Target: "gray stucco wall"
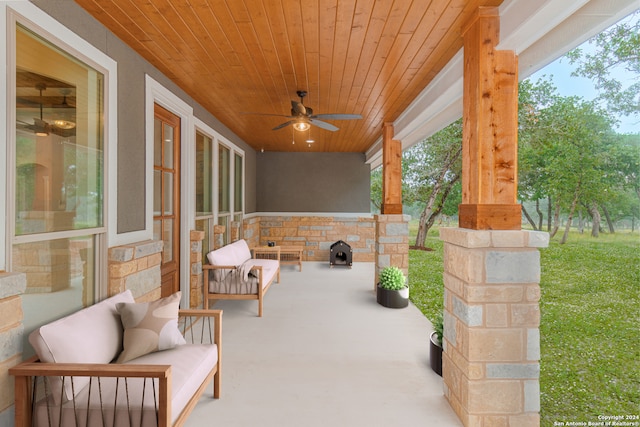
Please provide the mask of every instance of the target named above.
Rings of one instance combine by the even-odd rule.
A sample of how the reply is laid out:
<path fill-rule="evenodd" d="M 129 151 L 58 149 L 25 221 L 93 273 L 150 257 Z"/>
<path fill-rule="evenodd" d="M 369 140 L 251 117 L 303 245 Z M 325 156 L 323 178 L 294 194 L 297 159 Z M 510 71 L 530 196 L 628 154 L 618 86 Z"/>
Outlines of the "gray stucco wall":
<path fill-rule="evenodd" d="M 267 152 L 256 155 L 257 212 L 325 212 L 370 213 L 370 167 L 365 162 L 365 154 L 355 153 L 292 153 Z"/>
<path fill-rule="evenodd" d="M 145 74 L 149 75 L 194 108 L 194 115 L 217 131 L 230 141 L 245 151 L 246 172 L 245 187 L 245 213 L 256 212 L 255 190 L 255 151 L 197 103 L 153 66 L 136 53 L 74 2 L 69 0 L 31 0 L 31 2 L 110 57 L 118 63 L 118 175 L 117 179 L 118 191 L 118 233 L 141 230 L 145 228 L 145 172 L 143 167 L 145 160 L 145 99 Z"/>

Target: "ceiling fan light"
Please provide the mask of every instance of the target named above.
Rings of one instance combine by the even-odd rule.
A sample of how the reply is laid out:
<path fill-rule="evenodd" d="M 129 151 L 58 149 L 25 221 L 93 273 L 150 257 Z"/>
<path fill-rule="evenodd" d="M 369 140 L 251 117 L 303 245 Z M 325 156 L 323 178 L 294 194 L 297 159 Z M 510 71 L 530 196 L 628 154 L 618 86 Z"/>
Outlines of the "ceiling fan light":
<path fill-rule="evenodd" d="M 61 129 L 67 130 L 72 129 L 76 126 L 75 123 L 70 121 L 58 119 L 59 120 L 54 120 L 53 125 Z"/>
<path fill-rule="evenodd" d="M 302 121 L 301 121 L 293 124 L 293 128 L 298 131 L 307 131 L 310 127 L 309 123 Z"/>
<path fill-rule="evenodd" d="M 49 133 L 45 130 L 37 130 L 35 133 L 36 136 L 45 137 L 49 135 Z"/>

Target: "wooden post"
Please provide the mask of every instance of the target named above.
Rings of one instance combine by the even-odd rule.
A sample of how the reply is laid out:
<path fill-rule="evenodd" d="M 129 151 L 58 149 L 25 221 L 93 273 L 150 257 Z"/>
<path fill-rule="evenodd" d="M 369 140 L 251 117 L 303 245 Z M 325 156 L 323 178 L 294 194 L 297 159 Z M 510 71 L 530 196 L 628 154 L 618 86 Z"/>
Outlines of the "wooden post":
<path fill-rule="evenodd" d="M 521 230 L 521 206 L 517 202 L 517 126 L 518 96 L 517 57 L 513 51 L 501 51 L 494 49 L 499 41 L 499 20 L 498 7 L 480 8 L 463 32 L 464 42 L 463 148 L 462 203 L 459 207 L 459 227 L 474 229 Z"/>
<path fill-rule="evenodd" d="M 402 214 L 402 149 L 401 142 L 397 140 L 393 140 L 394 132 L 393 124 L 386 122 L 383 125 L 383 172 L 382 201 L 381 214 Z"/>

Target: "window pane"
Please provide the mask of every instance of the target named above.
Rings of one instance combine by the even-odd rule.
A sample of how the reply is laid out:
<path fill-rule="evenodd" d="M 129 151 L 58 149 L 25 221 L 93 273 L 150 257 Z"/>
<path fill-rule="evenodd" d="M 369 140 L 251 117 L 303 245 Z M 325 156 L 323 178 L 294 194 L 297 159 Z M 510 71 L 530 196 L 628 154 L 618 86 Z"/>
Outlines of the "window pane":
<path fill-rule="evenodd" d="M 213 213 L 212 192 L 212 140 L 208 137 L 196 132 L 196 215 L 201 216 Z"/>
<path fill-rule="evenodd" d="M 163 263 L 167 262 L 172 261 L 173 257 L 173 246 L 174 242 L 173 235 L 173 220 L 163 220 L 163 239 L 164 243 L 163 250 Z"/>
<path fill-rule="evenodd" d="M 225 245 L 231 242 L 229 241 L 230 229 L 230 220 L 229 215 L 218 216 L 218 225 L 223 225 L 225 228 L 223 235 L 223 238 L 222 245 Z"/>
<path fill-rule="evenodd" d="M 163 129 L 164 131 L 163 135 L 164 145 L 164 167 L 166 168 L 173 169 L 173 158 L 174 136 L 174 128 L 164 123 Z"/>
<path fill-rule="evenodd" d="M 160 220 L 154 220 L 153 225 L 153 239 L 156 240 L 162 240 L 162 232 L 161 234 L 162 226 L 162 221 Z"/>
<path fill-rule="evenodd" d="M 161 130 L 162 124 L 160 120 L 156 118 L 154 120 L 154 166 L 158 166 L 158 167 L 162 166 L 162 137 Z"/>
<path fill-rule="evenodd" d="M 154 215 L 160 215 L 162 207 L 162 191 L 161 182 L 162 172 L 159 170 L 154 170 Z"/>
<path fill-rule="evenodd" d="M 173 173 L 169 172 L 163 173 L 164 177 L 164 183 L 163 181 L 164 187 L 164 214 L 173 214 Z"/>
<path fill-rule="evenodd" d="M 230 200 L 230 149 L 219 145 L 219 199 L 218 212 L 229 212 L 230 208 L 229 198 Z"/>
<path fill-rule="evenodd" d="M 63 231 L 101 227 L 103 222 L 103 75 L 59 50 L 18 25 L 16 33 L 16 130 L 15 164 L 16 192 L 15 196 L 16 216 L 16 235 Z"/>
<path fill-rule="evenodd" d="M 14 272 L 22 272 L 26 274 L 27 284 L 25 292 L 21 297 L 24 314 L 25 341 L 31 331 L 45 323 L 93 304 L 95 299 L 95 250 L 94 235 L 67 239 L 60 239 L 13 245 L 13 261 L 12 268 Z M 25 342 L 25 356 L 31 355 L 31 347 Z"/>
<path fill-rule="evenodd" d="M 243 209 L 243 194 L 242 187 L 243 179 L 242 156 L 235 154 L 234 181 L 234 212 L 241 212 Z"/>

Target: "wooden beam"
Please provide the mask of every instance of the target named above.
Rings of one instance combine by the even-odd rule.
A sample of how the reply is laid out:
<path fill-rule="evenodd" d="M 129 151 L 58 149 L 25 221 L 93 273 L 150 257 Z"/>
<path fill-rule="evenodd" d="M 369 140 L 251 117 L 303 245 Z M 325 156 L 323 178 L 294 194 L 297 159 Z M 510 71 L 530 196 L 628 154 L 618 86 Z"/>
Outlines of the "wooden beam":
<path fill-rule="evenodd" d="M 401 142 L 393 139 L 394 133 L 393 124 L 384 122 L 383 127 L 383 179 L 382 194 L 383 198 L 381 210 L 381 214 L 402 214 L 402 149 Z"/>
<path fill-rule="evenodd" d="M 521 207 L 517 202 L 517 156 L 518 66 L 517 57 L 513 51 L 501 51 L 494 49 L 499 41 L 499 17 L 497 8 L 480 8 L 464 30 L 463 149 L 462 203 L 459 210 L 459 227 L 476 229 L 521 229 Z"/>

